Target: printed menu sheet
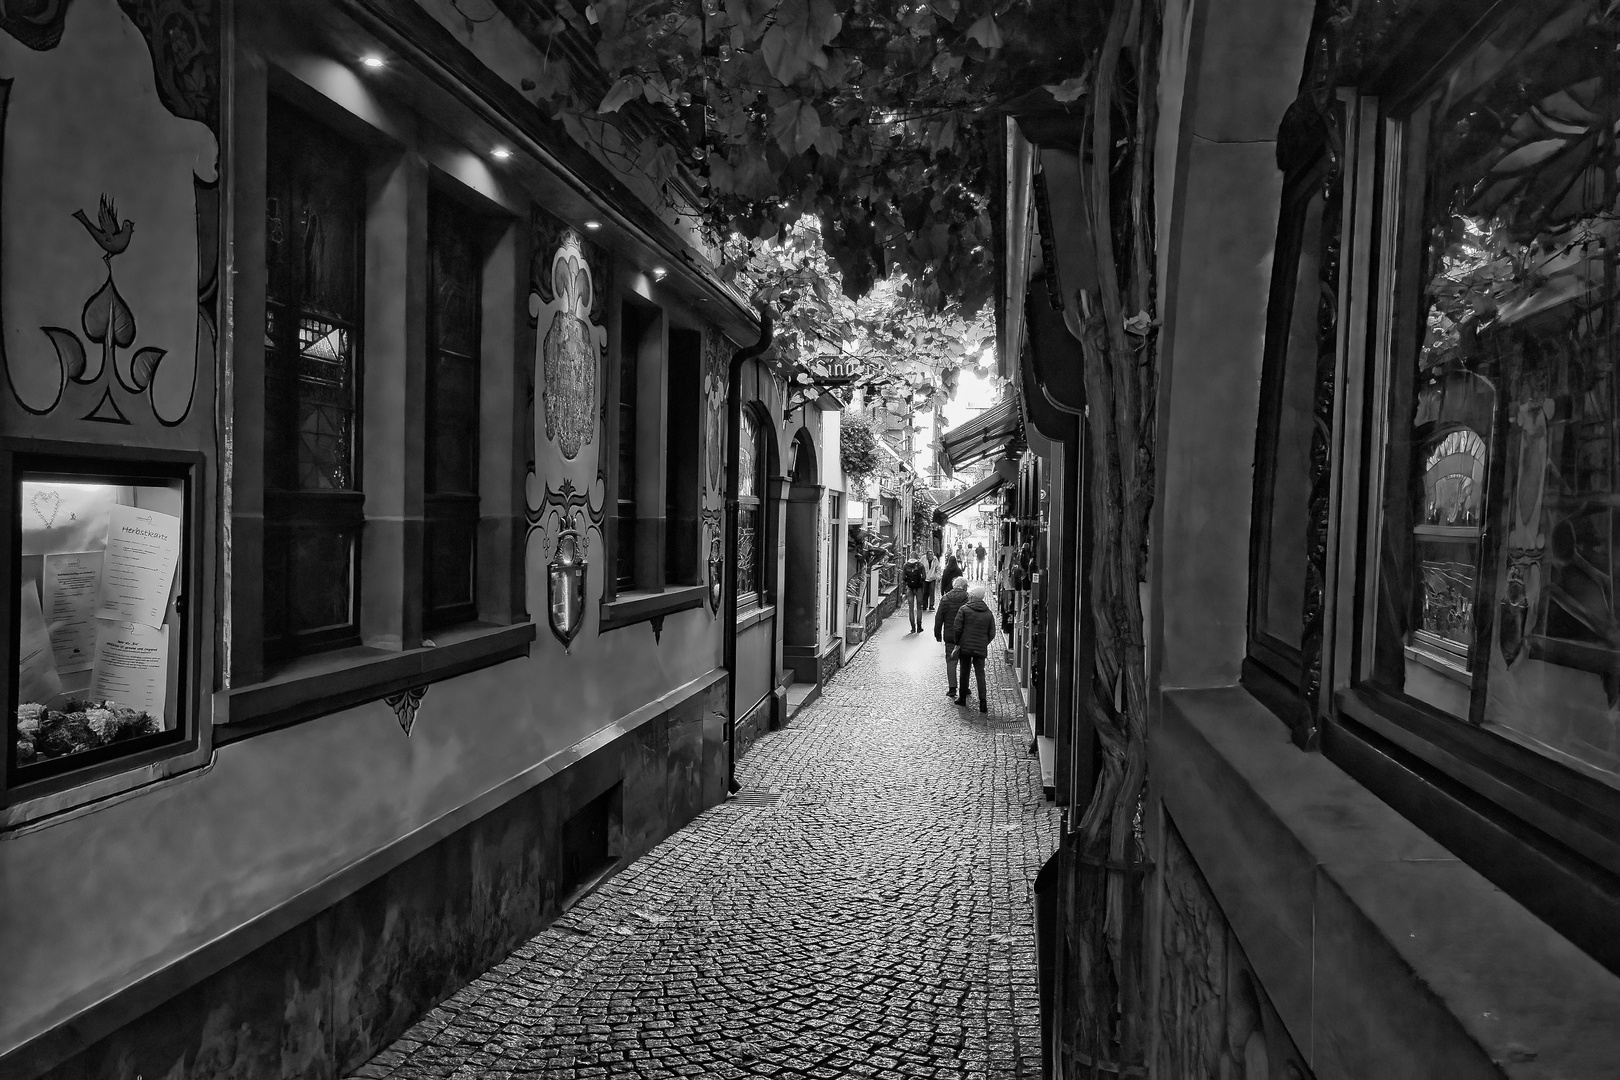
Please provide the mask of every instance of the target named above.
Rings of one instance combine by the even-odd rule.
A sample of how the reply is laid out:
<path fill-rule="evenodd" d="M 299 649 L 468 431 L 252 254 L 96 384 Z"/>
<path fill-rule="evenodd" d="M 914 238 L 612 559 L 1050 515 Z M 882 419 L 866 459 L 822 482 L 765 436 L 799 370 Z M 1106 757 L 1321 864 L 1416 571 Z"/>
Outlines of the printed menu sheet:
<path fill-rule="evenodd" d="M 110 509 L 102 579 L 101 602 L 96 614 L 98 618 L 145 625 L 154 629 L 162 625 L 179 556 L 181 522 L 179 518 L 142 508 L 115 504 Z"/>
<path fill-rule="evenodd" d="M 95 649 L 93 671 L 89 696 L 93 700 L 110 700 L 131 708 L 143 710 L 155 717 L 163 717 L 167 683 L 168 630 L 133 622 L 101 623 Z"/>
<path fill-rule="evenodd" d="M 104 553 L 99 551 L 45 555 L 43 562 L 44 607 L 57 669 L 64 674 L 91 669 L 97 629 L 94 619 L 98 606 Z"/>
<path fill-rule="evenodd" d="M 61 692 L 62 688 L 52 652 L 49 630 L 44 619 L 38 594 L 32 582 L 24 581 L 21 592 L 18 701 L 24 703 L 43 703 Z"/>

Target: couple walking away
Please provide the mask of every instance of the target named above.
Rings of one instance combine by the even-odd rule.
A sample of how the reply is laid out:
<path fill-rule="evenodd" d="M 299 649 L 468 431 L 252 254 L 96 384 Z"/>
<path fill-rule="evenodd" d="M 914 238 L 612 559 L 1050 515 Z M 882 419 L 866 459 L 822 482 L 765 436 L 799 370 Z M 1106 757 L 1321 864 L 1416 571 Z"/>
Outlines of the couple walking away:
<path fill-rule="evenodd" d="M 976 677 L 980 713 L 987 713 L 985 666 L 989 646 L 996 636 L 995 620 L 985 600 L 985 586 L 976 584 L 970 592 L 965 577 L 958 576 L 951 581 L 952 588 L 940 600 L 937 607 L 934 631 L 936 639 L 945 644 L 948 695 L 960 705 L 967 705 L 969 671 Z"/>

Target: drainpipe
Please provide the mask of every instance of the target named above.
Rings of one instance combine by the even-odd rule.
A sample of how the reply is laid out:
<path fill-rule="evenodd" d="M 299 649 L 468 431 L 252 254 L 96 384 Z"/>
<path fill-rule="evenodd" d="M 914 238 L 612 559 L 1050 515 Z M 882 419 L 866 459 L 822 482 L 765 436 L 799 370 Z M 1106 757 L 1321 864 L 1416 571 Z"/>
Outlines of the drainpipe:
<path fill-rule="evenodd" d="M 723 666 L 728 676 L 728 703 L 726 733 L 728 795 L 739 789 L 735 778 L 736 752 L 735 732 L 737 695 L 736 657 L 737 651 L 737 581 L 739 497 L 739 449 L 741 409 L 740 378 L 744 363 L 764 353 L 772 343 L 773 323 L 770 311 L 760 304 L 761 334 L 757 342 L 734 353 L 728 371 L 726 407 L 725 515 L 723 629 Z"/>

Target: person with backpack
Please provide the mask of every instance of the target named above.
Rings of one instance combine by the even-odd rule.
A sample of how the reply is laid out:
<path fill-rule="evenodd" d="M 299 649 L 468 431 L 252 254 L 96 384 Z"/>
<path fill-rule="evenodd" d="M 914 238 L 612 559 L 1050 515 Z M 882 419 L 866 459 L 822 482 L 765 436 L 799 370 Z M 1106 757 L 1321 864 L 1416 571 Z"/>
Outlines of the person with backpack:
<path fill-rule="evenodd" d="M 947 693 L 953 700 L 957 698 L 957 639 L 956 616 L 968 599 L 966 578 L 959 575 L 942 583 L 950 586 L 949 590 L 942 595 L 937 606 L 934 629 L 936 640 L 944 644 L 948 686 Z"/>
<path fill-rule="evenodd" d="M 903 564 L 901 577 L 908 596 L 908 608 L 911 630 L 914 634 L 922 632 L 921 606 L 926 579 L 921 561 L 914 555 Z"/>
<path fill-rule="evenodd" d="M 985 674 L 985 664 L 989 646 L 996 636 L 995 618 L 985 601 L 986 590 L 982 584 L 975 584 L 968 594 L 968 598 L 955 615 L 959 694 L 955 699 L 959 705 L 967 705 L 969 669 L 976 675 L 980 713 L 988 713 Z"/>

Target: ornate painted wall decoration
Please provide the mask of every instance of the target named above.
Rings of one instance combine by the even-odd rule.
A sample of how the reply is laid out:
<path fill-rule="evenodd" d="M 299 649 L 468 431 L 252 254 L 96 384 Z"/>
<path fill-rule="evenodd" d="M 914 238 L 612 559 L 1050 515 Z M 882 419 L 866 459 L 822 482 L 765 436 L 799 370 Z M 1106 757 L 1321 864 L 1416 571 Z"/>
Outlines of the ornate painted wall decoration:
<path fill-rule="evenodd" d="M 530 610 L 546 609 L 554 635 L 567 647 L 582 630 L 592 602 L 600 598 L 603 574 L 590 574 L 591 529 L 601 537 L 605 513 L 607 484 L 598 431 L 605 405 L 606 313 L 606 258 L 578 232 L 536 206 L 531 211 L 531 246 L 529 314 L 536 331 L 536 352 L 528 394 L 531 416 L 526 436 L 532 455 L 526 485 L 528 532 L 526 562 Z"/>
<path fill-rule="evenodd" d="M 211 370 L 216 353 L 217 250 L 220 206 L 218 185 L 219 57 L 217 0 L 29 0 L 0 4 L 0 122 L 0 239 L 0 358 L 13 399 L 28 414 L 138 425 L 146 412 L 129 410 L 130 398 L 142 395 L 159 424 L 177 426 L 189 416 L 200 370 Z"/>
<path fill-rule="evenodd" d="M 423 685 L 384 698 L 385 703 L 393 710 L 404 734 L 409 737 L 421 703 L 429 687 Z"/>
<path fill-rule="evenodd" d="M 14 0 L 0 5 L 0 30 L 13 37 L 28 48 L 42 51 L 54 48 L 61 39 L 67 10 L 72 0 Z"/>
<path fill-rule="evenodd" d="M 705 406 L 705 430 L 706 492 L 724 493 L 724 463 L 726 398 L 729 361 L 729 343 L 717 327 L 709 325 L 704 335 L 705 357 L 703 391 Z"/>
<path fill-rule="evenodd" d="M 573 460 L 594 438 L 600 403 L 601 372 L 607 346 L 606 328 L 603 324 L 598 271 L 581 236 L 570 228 L 555 229 L 555 220 L 536 209 L 536 258 L 531 270 L 530 313 L 539 331 L 538 373 L 547 440 L 556 442 L 564 459 Z"/>

